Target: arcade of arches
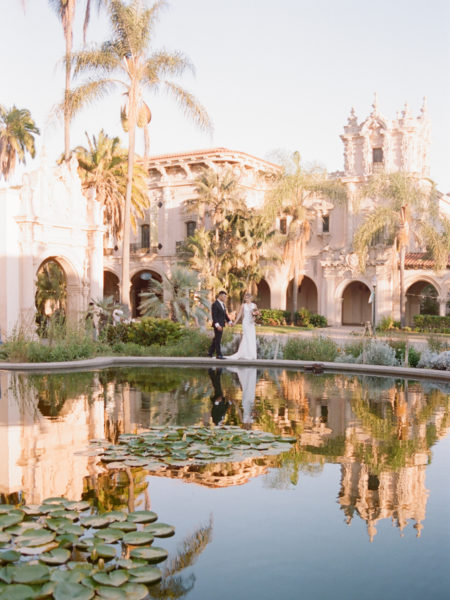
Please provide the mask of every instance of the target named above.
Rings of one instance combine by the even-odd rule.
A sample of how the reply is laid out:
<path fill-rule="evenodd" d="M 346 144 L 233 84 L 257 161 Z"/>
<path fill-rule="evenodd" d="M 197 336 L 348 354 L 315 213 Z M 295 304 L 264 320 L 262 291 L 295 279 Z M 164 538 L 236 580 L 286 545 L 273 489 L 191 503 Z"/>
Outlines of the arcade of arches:
<path fill-rule="evenodd" d="M 407 288 L 406 293 L 406 299 L 405 316 L 407 326 L 414 326 L 414 315 L 424 314 L 431 315 L 439 315 L 438 293 L 435 287 L 427 281 L 419 280 Z"/>
<path fill-rule="evenodd" d="M 313 280 L 306 276 L 304 276 L 298 288 L 297 303 L 297 310 L 304 307 L 312 313 L 318 313 L 318 296 L 317 287 Z M 292 311 L 293 297 L 292 291 L 293 287 L 293 280 L 291 280 L 288 286 L 286 294 L 286 306 L 287 310 Z"/>
<path fill-rule="evenodd" d="M 367 285 L 359 281 L 353 281 L 346 286 L 342 296 L 342 325 L 361 325 L 368 321 L 372 321 L 372 304 L 369 303 L 370 295 L 370 291 Z"/>

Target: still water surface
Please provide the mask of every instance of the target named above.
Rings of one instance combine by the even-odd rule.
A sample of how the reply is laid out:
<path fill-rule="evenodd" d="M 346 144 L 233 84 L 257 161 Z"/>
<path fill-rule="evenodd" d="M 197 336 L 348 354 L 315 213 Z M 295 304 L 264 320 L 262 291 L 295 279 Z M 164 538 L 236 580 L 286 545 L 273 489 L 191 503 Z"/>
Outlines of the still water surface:
<path fill-rule="evenodd" d="M 29 376 L 0 372 L 0 502 L 40 503 L 46 497 L 63 495 L 71 499 L 90 499 L 101 511 L 113 508 L 150 508 L 158 513 L 160 520 L 176 526 L 176 536 L 162 541 L 170 553 L 168 561 L 176 571 L 154 592 L 154 597 L 188 597 L 192 599 L 379 599 L 442 599 L 450 597 L 450 491 L 449 390 L 442 385 L 382 378 L 335 375 L 313 375 L 287 371 L 263 371 L 249 368 L 197 369 L 165 369 L 157 367 Z M 174 465 L 156 474 L 139 468 L 108 471 L 87 451 L 89 440 L 103 438 L 115 443 L 122 432 L 135 433 L 155 425 L 217 425 L 228 424 L 297 436 L 298 444 L 282 455 L 198 467 Z"/>

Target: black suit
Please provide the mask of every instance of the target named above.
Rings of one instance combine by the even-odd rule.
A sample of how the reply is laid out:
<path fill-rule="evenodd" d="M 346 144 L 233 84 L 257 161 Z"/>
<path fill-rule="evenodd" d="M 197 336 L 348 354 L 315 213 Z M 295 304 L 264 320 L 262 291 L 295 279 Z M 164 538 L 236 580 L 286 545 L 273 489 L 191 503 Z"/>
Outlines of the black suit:
<path fill-rule="evenodd" d="M 216 326 L 217 323 L 222 329 L 228 321 L 229 323 L 231 320 L 219 300 L 216 300 L 212 305 L 211 309 L 212 315 L 212 325 L 214 329 L 214 338 L 209 349 L 209 355 L 213 355 L 215 351 L 217 357 L 222 356 L 221 346 L 221 342 L 223 330 L 219 330 Z"/>
<path fill-rule="evenodd" d="M 209 369 L 208 372 L 215 392 L 211 396 L 211 416 L 215 425 L 221 424 L 228 410 L 229 403 L 224 396 L 221 385 L 221 379 L 222 369 Z"/>

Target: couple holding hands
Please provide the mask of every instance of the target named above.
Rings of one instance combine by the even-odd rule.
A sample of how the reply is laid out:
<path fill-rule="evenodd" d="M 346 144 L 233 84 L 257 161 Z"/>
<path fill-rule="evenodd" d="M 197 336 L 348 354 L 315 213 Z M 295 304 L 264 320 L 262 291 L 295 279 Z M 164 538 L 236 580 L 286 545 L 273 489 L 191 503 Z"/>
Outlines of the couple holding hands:
<path fill-rule="evenodd" d="M 259 314 L 256 304 L 252 302 L 253 299 L 250 293 L 245 293 L 243 303 L 239 310 L 234 323 L 227 314 L 225 303 L 227 296 L 226 291 L 220 291 L 217 297 L 211 308 L 212 314 L 212 325 L 214 329 L 214 336 L 207 356 L 212 357 L 215 352 L 217 359 L 244 359 L 253 360 L 257 358 L 255 319 Z M 238 322 L 241 317 L 243 334 L 238 350 L 235 354 L 225 357 L 222 355 L 221 346 L 221 341 L 224 327 L 227 322 L 232 326 Z"/>

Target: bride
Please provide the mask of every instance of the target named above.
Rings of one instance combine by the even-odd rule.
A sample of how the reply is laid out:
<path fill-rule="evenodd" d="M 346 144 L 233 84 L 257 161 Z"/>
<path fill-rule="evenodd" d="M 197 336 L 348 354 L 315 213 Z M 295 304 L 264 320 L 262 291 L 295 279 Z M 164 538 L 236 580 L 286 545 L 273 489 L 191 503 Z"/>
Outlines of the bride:
<path fill-rule="evenodd" d="M 252 302 L 252 296 L 249 292 L 244 295 L 244 301 L 240 308 L 234 323 L 235 325 L 242 317 L 242 325 L 243 335 L 238 350 L 235 354 L 225 357 L 228 359 L 244 359 L 253 360 L 257 358 L 256 336 L 255 327 L 255 317 L 259 315 L 258 309 L 255 303 Z"/>

